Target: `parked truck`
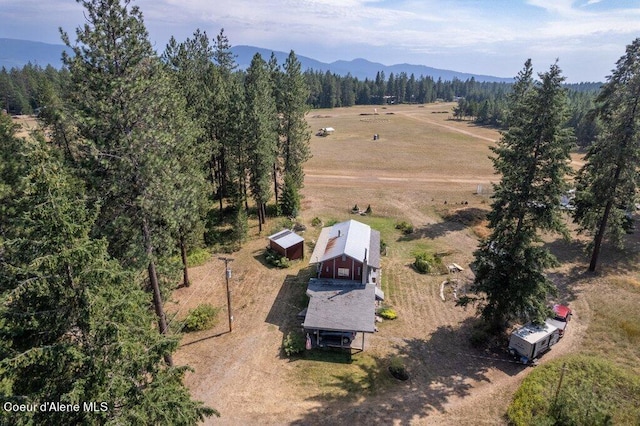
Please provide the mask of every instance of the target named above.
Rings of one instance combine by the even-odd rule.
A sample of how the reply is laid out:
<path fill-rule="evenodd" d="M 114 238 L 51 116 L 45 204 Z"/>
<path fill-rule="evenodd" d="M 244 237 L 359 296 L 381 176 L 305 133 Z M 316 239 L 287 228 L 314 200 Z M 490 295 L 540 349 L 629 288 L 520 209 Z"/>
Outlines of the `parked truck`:
<path fill-rule="evenodd" d="M 511 335 L 509 345 L 509 352 L 514 356 L 518 357 L 522 363 L 527 364 L 534 362 L 542 354 L 550 349 L 560 339 L 560 330 L 556 327 L 548 323 L 540 325 L 528 324 L 515 331 Z"/>
<path fill-rule="evenodd" d="M 572 315 L 572 311 L 569 307 L 564 305 L 557 304 L 553 306 L 554 317 L 546 320 L 546 323 L 554 326 L 559 329 L 559 336 L 563 337 L 567 327 Z"/>

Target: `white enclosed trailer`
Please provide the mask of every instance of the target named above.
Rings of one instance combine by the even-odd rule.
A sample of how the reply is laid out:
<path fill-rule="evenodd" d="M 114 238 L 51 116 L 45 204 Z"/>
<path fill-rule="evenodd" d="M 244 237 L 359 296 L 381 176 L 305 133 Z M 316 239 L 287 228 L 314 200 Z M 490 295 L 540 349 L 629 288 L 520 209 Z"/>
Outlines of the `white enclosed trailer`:
<path fill-rule="evenodd" d="M 554 344 L 558 342 L 560 335 L 559 329 L 551 324 L 546 323 L 542 325 L 528 324 L 513 332 L 510 339 L 509 346 L 509 351 L 513 356 L 518 356 L 523 363 L 527 364 L 538 358 L 538 356 L 550 349 Z"/>

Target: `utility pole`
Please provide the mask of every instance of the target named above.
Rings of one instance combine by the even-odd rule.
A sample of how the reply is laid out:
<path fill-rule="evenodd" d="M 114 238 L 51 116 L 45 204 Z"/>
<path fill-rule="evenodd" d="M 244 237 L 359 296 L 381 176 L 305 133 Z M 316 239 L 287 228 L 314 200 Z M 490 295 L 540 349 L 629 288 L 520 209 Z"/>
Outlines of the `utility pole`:
<path fill-rule="evenodd" d="M 561 372 L 554 399 L 554 407 L 556 407 L 559 394 L 566 369 L 566 363 L 564 363 L 562 367 Z"/>
<path fill-rule="evenodd" d="M 219 260 L 223 260 L 225 263 L 225 276 L 226 282 L 227 304 L 228 316 L 229 328 L 229 332 L 233 331 L 232 330 L 232 324 L 233 318 L 231 308 L 231 296 L 229 286 L 229 280 L 231 277 L 231 269 L 227 265 L 235 259 L 224 257 L 219 257 Z"/>

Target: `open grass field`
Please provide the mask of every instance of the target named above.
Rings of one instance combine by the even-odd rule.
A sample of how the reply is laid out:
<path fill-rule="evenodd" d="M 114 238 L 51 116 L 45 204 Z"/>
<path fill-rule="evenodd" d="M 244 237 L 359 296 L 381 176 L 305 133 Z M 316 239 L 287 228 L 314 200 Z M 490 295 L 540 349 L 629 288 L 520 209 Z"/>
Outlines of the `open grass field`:
<path fill-rule="evenodd" d="M 224 265 L 215 253 L 206 264 L 191 269 L 192 286 L 174 291 L 166 307 L 178 320 L 202 302 L 222 309 L 214 329 L 185 335 L 174 360 L 194 368 L 185 379 L 194 397 L 221 411 L 222 418 L 207 419 L 207 424 L 244 425 L 323 424 L 470 425 L 507 424 L 505 414 L 517 388 L 533 369 L 512 363 L 500 347 L 484 353 L 470 346 L 475 311 L 456 307 L 448 288 L 442 301 L 439 288 L 447 275 L 419 275 L 411 266 L 414 252 L 425 251 L 442 253 L 444 264 L 454 262 L 467 269 L 459 275 L 463 287 L 473 279 L 468 269 L 480 235 L 487 235 L 481 215 L 489 209 L 490 182 L 499 181 L 493 173 L 489 147 L 500 137 L 498 131 L 448 119 L 453 103 L 378 107 L 361 107 L 311 111 L 308 115 L 309 128 L 335 127 L 334 135 L 311 138 L 313 158 L 306 164 L 304 198 L 299 220 L 306 225 L 305 240 L 311 244 L 321 230 L 310 225 L 315 216 L 326 222 L 355 218 L 379 230 L 389 249 L 382 259 L 384 302 L 398 313 L 398 319 L 379 324 L 379 332 L 366 337 L 365 351 L 351 357 L 329 352 L 313 352 L 298 358 L 288 359 L 280 348 L 285 334 L 301 329 L 296 314 L 306 306 L 305 286 L 311 273 L 307 263 L 312 247 L 306 246 L 305 259 L 286 269 L 273 269 L 262 258 L 268 235 L 280 229 L 281 219 L 269 219 L 264 233 L 258 236 L 256 220 L 251 220 L 250 239 L 240 251 L 230 254 L 233 331 L 228 333 Z M 635 375 L 640 375 L 640 272 L 640 239 L 638 234 L 629 235 L 624 252 L 605 246 L 599 274 L 586 274 L 585 240 L 578 237 L 568 243 L 550 235 L 544 242 L 558 257 L 562 265 L 548 273 L 560 290 L 558 300 L 573 307 L 574 317 L 564 338 L 541 359 L 543 364 L 576 354 L 604 357 Z M 404 383 L 393 379 L 386 370 L 393 357 L 401 358 L 412 377 Z M 403 236 L 394 226 L 400 220 L 411 222 L 416 232 Z M 363 217 L 348 213 L 355 203 L 363 210 L 370 204 L 374 215 Z M 573 163 L 577 168 L 583 163 L 576 153 Z"/>

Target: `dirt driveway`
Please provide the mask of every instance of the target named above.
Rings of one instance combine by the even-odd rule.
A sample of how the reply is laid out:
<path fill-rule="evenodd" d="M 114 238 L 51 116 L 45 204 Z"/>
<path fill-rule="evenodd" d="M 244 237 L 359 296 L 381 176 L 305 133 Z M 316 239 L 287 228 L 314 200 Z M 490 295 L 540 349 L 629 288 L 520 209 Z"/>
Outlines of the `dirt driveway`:
<path fill-rule="evenodd" d="M 324 394 L 320 388 L 302 385 L 301 363 L 283 357 L 280 349 L 284 333 L 300 324 L 295 315 L 304 307 L 303 295 L 308 275 L 305 262 L 284 270 L 271 269 L 262 263 L 261 255 L 267 240 L 263 237 L 246 244 L 241 251 L 233 254 L 231 287 L 234 320 L 232 333 L 228 333 L 226 310 L 221 313 L 219 323 L 214 330 L 186 335 L 175 358 L 177 363 L 190 365 L 194 370 L 185 377 L 194 397 L 221 411 L 222 417 L 207 420 L 207 424 L 245 425 L 250 424 L 399 424 L 458 425 L 505 424 L 503 416 L 515 389 L 531 369 L 512 362 L 504 354 L 479 352 L 469 346 L 470 321 L 474 310 L 456 307 L 453 300 L 441 301 L 439 287 L 442 277 L 425 277 L 415 273 L 408 265 L 410 260 L 390 242 L 388 256 L 383 259 L 383 269 L 388 276 L 388 300 L 399 314 L 398 320 L 381 324 L 379 332 L 366 338 L 366 354 L 383 363 L 392 353 L 405 359 L 412 378 L 406 382 L 392 382 L 376 392 L 367 389 L 353 397 L 337 398 Z M 459 226 L 448 227 L 433 211 L 433 206 L 468 201 L 473 206 L 486 208 L 486 199 L 472 195 L 476 186 L 496 179 L 485 160 L 480 171 L 453 173 L 446 168 L 439 172 L 433 167 L 416 167 L 414 172 L 386 167 L 384 161 L 358 174 L 349 167 L 331 167 L 322 145 L 342 141 L 313 140 L 314 160 L 307 166 L 304 192 L 303 221 L 308 225 L 311 217 L 333 215 L 338 219 L 355 201 L 375 200 L 374 212 L 381 215 L 408 219 L 422 232 L 421 236 L 435 246 L 453 252 L 450 260 L 467 267 L 478 241 L 467 228 Z M 226 307 L 223 262 L 215 258 L 207 264 L 191 270 L 193 285 L 176 291 L 167 309 L 183 313 L 200 303 L 208 302 L 221 307 Z M 446 122 L 439 115 L 427 116 L 419 111 L 396 108 L 392 120 L 435 121 L 441 132 L 452 132 L 452 138 L 473 136 L 485 145 L 498 137 L 496 132 L 462 123 Z M 567 352 L 580 343 L 586 328 L 589 307 L 578 296 L 572 303 L 577 314 L 564 338 L 543 359 L 544 363 Z M 338 387 L 357 389 L 358 383 L 351 383 L 348 377 L 338 377 Z M 330 113 L 337 119 L 340 114 L 353 114 L 354 110 L 337 110 Z M 384 369 L 365 370 L 372 380 Z M 401 140 L 390 148 L 405 149 Z M 362 149 L 356 146 L 344 149 Z"/>

